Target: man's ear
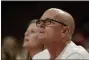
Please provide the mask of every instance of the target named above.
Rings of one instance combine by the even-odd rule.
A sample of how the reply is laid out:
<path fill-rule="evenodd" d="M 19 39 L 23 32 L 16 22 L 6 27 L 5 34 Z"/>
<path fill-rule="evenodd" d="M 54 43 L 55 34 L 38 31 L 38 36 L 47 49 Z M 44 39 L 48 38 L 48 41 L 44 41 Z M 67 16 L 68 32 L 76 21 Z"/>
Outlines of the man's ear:
<path fill-rule="evenodd" d="M 64 28 L 62 33 L 65 33 L 66 32 L 66 28 Z"/>
<path fill-rule="evenodd" d="M 70 33 L 70 28 L 71 27 L 68 26 L 64 27 L 63 32 L 63 33 L 67 34 Z"/>
<path fill-rule="evenodd" d="M 63 37 L 70 32 L 70 28 L 71 27 L 68 26 L 64 27 L 62 33 L 62 37 Z"/>

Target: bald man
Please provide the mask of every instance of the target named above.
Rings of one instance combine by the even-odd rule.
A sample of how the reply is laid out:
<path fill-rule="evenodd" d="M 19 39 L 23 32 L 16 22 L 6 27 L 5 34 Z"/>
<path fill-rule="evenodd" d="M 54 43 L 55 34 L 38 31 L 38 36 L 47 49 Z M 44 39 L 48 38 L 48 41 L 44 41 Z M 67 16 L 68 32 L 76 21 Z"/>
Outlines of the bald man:
<path fill-rule="evenodd" d="M 71 41 L 72 35 L 74 31 L 74 28 L 75 26 L 73 17 L 68 13 L 60 9 L 55 8 L 51 8 L 47 10 L 46 10 L 40 19 L 38 19 L 38 21 L 36 23 L 37 27 L 39 27 L 40 33 L 38 39 L 39 37 L 40 42 L 44 44 L 45 45 L 47 49 L 46 49 L 43 51 L 35 55 L 33 59 L 53 59 L 51 60 L 60 59 L 88 59 L 89 55 L 87 51 L 81 46 L 77 46 L 76 44 Z"/>

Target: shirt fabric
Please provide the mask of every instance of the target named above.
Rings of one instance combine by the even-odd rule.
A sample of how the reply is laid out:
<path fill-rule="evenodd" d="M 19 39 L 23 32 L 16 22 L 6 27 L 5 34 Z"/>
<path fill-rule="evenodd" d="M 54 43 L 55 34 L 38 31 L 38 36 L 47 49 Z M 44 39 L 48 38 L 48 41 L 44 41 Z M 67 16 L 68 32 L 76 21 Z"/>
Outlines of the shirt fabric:
<path fill-rule="evenodd" d="M 60 53 L 56 59 L 89 59 L 89 54 L 82 46 L 78 46 L 74 43 L 71 41 L 68 45 L 67 43 L 67 47 L 66 45 L 65 47 L 61 53 Z M 37 54 L 32 58 L 34 59 L 50 59 L 50 55 L 47 49 L 45 49 L 45 50 Z"/>

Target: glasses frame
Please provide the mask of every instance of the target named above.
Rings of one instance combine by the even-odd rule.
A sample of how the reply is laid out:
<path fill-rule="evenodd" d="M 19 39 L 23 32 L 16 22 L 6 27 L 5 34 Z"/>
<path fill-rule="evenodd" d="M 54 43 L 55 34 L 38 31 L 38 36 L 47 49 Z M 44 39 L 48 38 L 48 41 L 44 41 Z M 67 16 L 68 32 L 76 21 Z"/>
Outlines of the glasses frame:
<path fill-rule="evenodd" d="M 43 22 L 45 24 L 46 21 L 49 20 L 50 24 L 48 24 L 49 26 L 52 22 L 52 21 L 56 22 L 65 26 L 67 26 L 67 25 L 61 22 L 57 21 L 53 19 L 48 18 L 44 20 L 40 19 L 37 19 L 36 23 L 36 27 L 38 23 L 39 25 L 39 22 Z"/>

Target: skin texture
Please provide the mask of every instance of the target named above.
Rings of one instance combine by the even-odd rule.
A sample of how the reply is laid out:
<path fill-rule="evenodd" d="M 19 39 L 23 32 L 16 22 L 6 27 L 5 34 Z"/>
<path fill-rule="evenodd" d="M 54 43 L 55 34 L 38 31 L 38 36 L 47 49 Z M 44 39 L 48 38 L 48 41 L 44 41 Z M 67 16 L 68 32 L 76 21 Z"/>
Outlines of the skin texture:
<path fill-rule="evenodd" d="M 44 20 L 48 18 L 53 19 L 57 21 L 61 22 L 69 26 L 65 26 L 59 23 L 57 23 L 55 22 L 47 26 L 43 25 L 45 24 L 40 24 L 39 28 L 42 33 L 40 33 L 39 38 L 40 42 L 44 44 L 48 50 L 51 56 L 51 59 L 55 59 L 61 52 L 69 41 L 74 30 L 74 20 L 70 14 L 60 9 L 53 8 L 49 8 L 51 9 L 46 10 L 42 16 L 41 19 Z M 55 50 L 54 48 L 55 46 Z"/>
<path fill-rule="evenodd" d="M 23 47 L 28 50 L 28 51 L 32 58 L 36 53 L 37 53 L 41 51 L 42 51 L 43 47 L 43 44 L 40 43 L 38 39 L 38 32 L 39 34 L 38 30 L 39 31 L 36 26 L 36 23 L 31 23 L 28 27 L 25 33 L 24 42 Z"/>

